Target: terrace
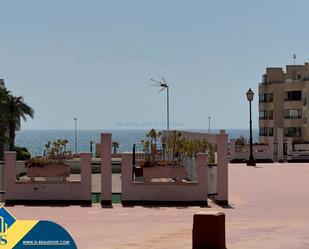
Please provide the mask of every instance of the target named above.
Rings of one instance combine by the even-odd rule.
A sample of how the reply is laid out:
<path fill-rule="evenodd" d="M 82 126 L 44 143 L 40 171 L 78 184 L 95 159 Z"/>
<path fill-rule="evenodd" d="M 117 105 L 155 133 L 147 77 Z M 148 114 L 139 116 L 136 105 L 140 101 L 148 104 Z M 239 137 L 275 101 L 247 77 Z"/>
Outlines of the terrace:
<path fill-rule="evenodd" d="M 295 164 L 291 163 L 285 164 L 274 163 L 270 164 L 261 164 L 256 167 L 248 167 L 244 165 L 229 165 L 229 194 L 230 208 L 223 208 L 210 202 L 210 208 L 192 207 L 136 207 L 124 208 L 119 204 L 114 204 L 112 209 L 102 209 L 98 203 L 91 208 L 74 206 L 66 207 L 35 207 L 21 206 L 7 207 L 17 219 L 35 219 L 52 220 L 63 226 L 71 233 L 79 248 L 104 248 L 108 249 L 123 248 L 150 248 L 161 249 L 180 248 L 187 249 L 191 248 L 193 214 L 200 211 L 215 210 L 223 211 L 226 215 L 226 226 L 227 248 L 231 249 L 264 248 L 280 249 L 301 248 L 308 248 L 309 216 L 307 209 L 309 202 L 309 183 L 308 179 L 309 167 L 305 164 Z M 76 226 L 77 219 L 80 225 Z"/>

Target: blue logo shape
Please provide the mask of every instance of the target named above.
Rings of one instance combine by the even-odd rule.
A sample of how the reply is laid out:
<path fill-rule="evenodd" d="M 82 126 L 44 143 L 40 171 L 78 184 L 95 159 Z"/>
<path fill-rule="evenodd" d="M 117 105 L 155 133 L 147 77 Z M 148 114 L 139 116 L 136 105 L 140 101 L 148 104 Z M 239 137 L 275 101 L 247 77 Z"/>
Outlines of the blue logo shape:
<path fill-rule="evenodd" d="M 61 248 L 66 249 L 78 249 L 73 239 L 69 233 L 62 227 L 54 222 L 41 220 L 17 243 L 14 249 L 21 249 L 25 248 L 30 249 L 37 249 L 41 248 L 48 249 L 57 249 Z"/>
<path fill-rule="evenodd" d="M 5 233 L 6 231 L 16 220 L 5 208 L 1 207 L 0 210 L 0 233 Z"/>

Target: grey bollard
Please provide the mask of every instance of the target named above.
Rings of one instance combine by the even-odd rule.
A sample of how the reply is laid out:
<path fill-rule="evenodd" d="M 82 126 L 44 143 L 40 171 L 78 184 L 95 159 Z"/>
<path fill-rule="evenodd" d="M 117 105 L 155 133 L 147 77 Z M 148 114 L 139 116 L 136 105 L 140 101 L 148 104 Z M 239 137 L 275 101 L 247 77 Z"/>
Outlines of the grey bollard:
<path fill-rule="evenodd" d="M 225 214 L 221 212 L 199 212 L 195 214 L 194 213 L 193 222 L 192 247 L 192 249 L 226 249 L 225 236 Z"/>

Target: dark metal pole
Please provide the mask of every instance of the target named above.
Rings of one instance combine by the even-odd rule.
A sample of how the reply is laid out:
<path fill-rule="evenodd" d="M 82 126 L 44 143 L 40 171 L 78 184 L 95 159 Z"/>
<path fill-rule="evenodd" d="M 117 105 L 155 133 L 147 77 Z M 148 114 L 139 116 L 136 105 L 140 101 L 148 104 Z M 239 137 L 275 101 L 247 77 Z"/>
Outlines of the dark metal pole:
<path fill-rule="evenodd" d="M 250 154 L 249 161 L 247 163 L 248 166 L 254 166 L 256 165 L 253 157 L 253 146 L 252 131 L 252 113 L 251 102 L 253 101 L 249 101 L 250 123 Z"/>
<path fill-rule="evenodd" d="M 91 158 L 93 154 L 93 143 L 95 142 L 91 141 L 90 142 L 90 148 Z"/>
<path fill-rule="evenodd" d="M 75 122 L 75 154 L 77 154 L 77 118 L 74 118 Z"/>
<path fill-rule="evenodd" d="M 132 165 L 135 166 L 136 166 L 136 146 L 137 145 L 133 144 L 133 148 L 132 159 Z"/>
<path fill-rule="evenodd" d="M 167 130 L 169 130 L 169 86 L 167 86 Z"/>
<path fill-rule="evenodd" d="M 135 172 L 136 170 L 135 171 L 136 165 L 136 146 L 137 145 L 133 144 L 132 163 L 132 179 L 134 179 Z"/>

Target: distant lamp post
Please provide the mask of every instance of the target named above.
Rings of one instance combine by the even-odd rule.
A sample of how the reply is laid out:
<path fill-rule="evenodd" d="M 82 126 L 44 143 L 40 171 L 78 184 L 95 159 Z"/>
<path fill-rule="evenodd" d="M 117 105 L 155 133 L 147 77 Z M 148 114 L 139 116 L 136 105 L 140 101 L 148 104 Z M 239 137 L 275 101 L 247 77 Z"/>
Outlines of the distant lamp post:
<path fill-rule="evenodd" d="M 74 135 L 75 143 L 75 154 L 77 154 L 77 118 L 76 117 L 74 118 L 75 124 L 75 137 Z"/>
<path fill-rule="evenodd" d="M 168 87 L 167 83 L 163 77 L 162 80 L 163 81 L 159 81 L 152 79 L 150 80 L 156 83 L 155 84 L 151 84 L 152 86 L 156 87 L 160 87 L 162 88 L 158 91 L 160 92 L 166 89 L 167 89 L 167 130 L 169 130 L 169 85 Z"/>
<path fill-rule="evenodd" d="M 90 141 L 90 149 L 91 157 L 93 154 L 93 144 L 96 142 L 94 141 Z"/>
<path fill-rule="evenodd" d="M 247 99 L 249 102 L 249 106 L 250 124 L 250 153 L 249 160 L 247 162 L 247 166 L 255 166 L 256 164 L 256 163 L 253 157 L 253 148 L 252 131 L 252 112 L 251 103 L 253 100 L 254 96 L 254 92 L 253 92 L 250 87 L 246 94 L 247 95 Z"/>

